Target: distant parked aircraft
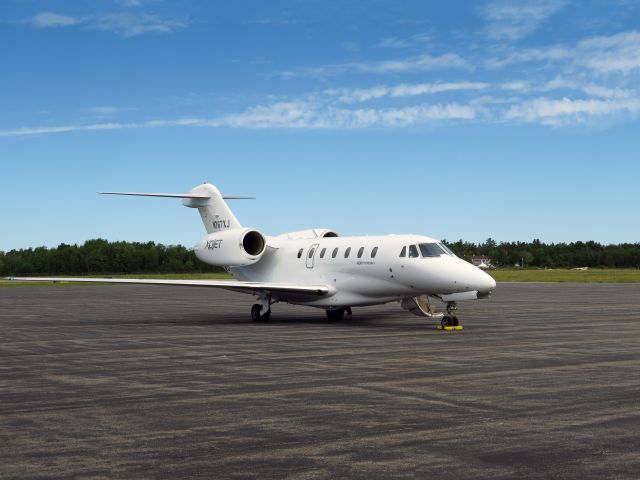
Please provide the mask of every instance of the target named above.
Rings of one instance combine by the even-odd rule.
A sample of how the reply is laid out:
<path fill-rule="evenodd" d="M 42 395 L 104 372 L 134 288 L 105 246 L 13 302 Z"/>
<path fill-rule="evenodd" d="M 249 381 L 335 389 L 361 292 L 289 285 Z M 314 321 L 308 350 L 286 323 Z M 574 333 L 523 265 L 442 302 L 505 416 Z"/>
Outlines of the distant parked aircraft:
<path fill-rule="evenodd" d="M 254 321 L 269 319 L 272 305 L 279 301 L 325 309 L 328 319 L 340 319 L 355 306 L 375 305 L 398 301 L 401 307 L 417 315 L 441 319 L 442 327 L 458 325 L 455 313 L 457 301 L 487 298 L 497 285 L 492 277 L 458 257 L 441 242 L 429 237 L 414 235 L 364 236 L 341 237 L 333 230 L 321 228 L 283 234 L 278 236 L 267 236 L 253 228 L 243 228 L 224 200 L 243 197 L 222 196 L 218 189 L 210 184 L 201 184 L 186 194 L 107 192 L 103 194 L 180 198 L 185 206 L 197 209 L 207 232 L 194 249 L 197 257 L 207 264 L 224 267 L 236 280 L 191 280 L 36 277 L 21 278 L 16 280 L 39 281 L 123 283 L 154 285 L 172 285 L 223 288 L 253 294 L 257 299 L 250 312 Z M 431 297 L 446 302 L 446 314 L 436 313 L 430 301 Z"/>

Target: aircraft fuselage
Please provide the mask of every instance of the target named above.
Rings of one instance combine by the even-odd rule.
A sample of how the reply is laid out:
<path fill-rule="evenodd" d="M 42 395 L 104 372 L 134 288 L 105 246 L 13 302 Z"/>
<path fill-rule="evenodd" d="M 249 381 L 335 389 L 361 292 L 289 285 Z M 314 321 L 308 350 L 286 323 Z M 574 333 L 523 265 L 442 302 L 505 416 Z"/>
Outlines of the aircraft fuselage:
<path fill-rule="evenodd" d="M 454 255 L 446 253 L 435 256 L 423 256 L 418 246 L 422 244 L 440 244 L 437 240 L 428 237 L 413 235 L 390 235 L 384 236 L 338 237 L 299 239 L 284 239 L 276 237 L 267 237 L 267 250 L 259 262 L 253 265 L 227 269 L 238 281 L 281 282 L 305 284 L 324 284 L 331 288 L 331 294 L 320 298 L 278 293 L 277 298 L 285 301 L 324 308 L 371 305 L 380 304 L 425 294 L 440 297 L 453 294 L 468 294 L 470 299 L 476 291 L 476 298 L 481 298 L 495 288 L 495 281 L 483 271 Z M 410 245 L 418 252 L 418 256 L 410 256 Z"/>

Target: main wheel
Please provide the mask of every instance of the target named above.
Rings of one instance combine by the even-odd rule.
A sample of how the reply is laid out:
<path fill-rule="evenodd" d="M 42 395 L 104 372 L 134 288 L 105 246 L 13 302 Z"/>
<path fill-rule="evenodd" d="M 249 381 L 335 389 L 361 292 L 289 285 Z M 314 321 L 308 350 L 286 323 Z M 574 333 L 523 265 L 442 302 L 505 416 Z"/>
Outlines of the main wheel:
<path fill-rule="evenodd" d="M 459 321 L 457 316 L 454 316 L 452 317 L 453 321 L 453 326 L 459 326 Z"/>
<path fill-rule="evenodd" d="M 340 320 L 344 317 L 345 309 L 341 308 L 340 309 L 328 310 L 326 310 L 326 314 L 328 319 L 331 320 Z"/>
<path fill-rule="evenodd" d="M 261 309 L 262 308 L 260 304 L 254 304 L 251 309 L 251 317 L 254 322 L 263 321 L 267 322 L 270 318 L 271 310 L 269 310 L 265 313 L 261 315 L 260 313 Z"/>
<path fill-rule="evenodd" d="M 251 309 L 251 315 L 252 321 L 256 322 L 262 319 L 260 313 L 261 309 L 261 305 L 259 304 L 254 304 Z"/>
<path fill-rule="evenodd" d="M 441 320 L 441 325 L 443 328 L 447 327 L 454 326 L 454 321 L 452 317 L 448 316 L 444 316 Z"/>

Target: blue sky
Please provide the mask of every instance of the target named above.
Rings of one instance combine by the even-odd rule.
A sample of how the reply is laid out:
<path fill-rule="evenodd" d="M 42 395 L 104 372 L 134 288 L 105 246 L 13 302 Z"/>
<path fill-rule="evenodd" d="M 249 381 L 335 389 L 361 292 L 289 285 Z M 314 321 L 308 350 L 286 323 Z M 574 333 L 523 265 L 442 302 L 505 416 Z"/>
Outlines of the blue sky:
<path fill-rule="evenodd" d="M 545 0 L 499 1 L 215 1 L 107 0 L 46 1 L 2 0 L 0 12 L 0 249 L 79 242 L 96 237 L 193 245 L 204 232 L 197 215 L 174 200 L 100 197 L 97 190 L 121 190 L 183 192 L 206 180 L 228 194 L 257 195 L 257 201 L 236 201 L 231 205 L 242 223 L 272 234 L 312 227 L 333 227 L 343 234 L 416 233 L 452 240 L 540 240 L 554 242 L 594 239 L 605 243 L 640 242 L 640 128 L 640 2 L 622 0 L 592 1 Z"/>

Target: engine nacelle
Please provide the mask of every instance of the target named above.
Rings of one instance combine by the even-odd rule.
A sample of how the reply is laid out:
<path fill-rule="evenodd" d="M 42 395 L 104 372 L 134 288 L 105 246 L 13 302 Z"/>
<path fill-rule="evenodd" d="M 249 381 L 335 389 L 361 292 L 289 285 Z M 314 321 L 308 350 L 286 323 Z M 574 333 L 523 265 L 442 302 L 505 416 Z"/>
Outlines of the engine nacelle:
<path fill-rule="evenodd" d="M 266 248 L 266 241 L 264 236 L 257 230 L 250 228 L 237 228 L 212 233 L 207 235 L 199 242 L 195 248 L 196 257 L 205 263 L 216 266 L 223 266 L 236 267 L 250 265 L 259 261 L 264 253 Z"/>
<path fill-rule="evenodd" d="M 291 239 L 289 240 L 300 239 L 312 239 L 316 238 L 339 237 L 338 233 L 333 230 L 329 229 L 323 229 L 319 228 L 317 229 L 313 229 L 291 232 L 285 233 L 278 236 L 278 238 Z"/>

